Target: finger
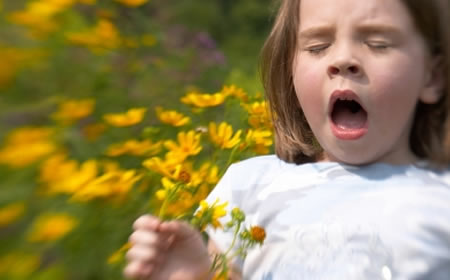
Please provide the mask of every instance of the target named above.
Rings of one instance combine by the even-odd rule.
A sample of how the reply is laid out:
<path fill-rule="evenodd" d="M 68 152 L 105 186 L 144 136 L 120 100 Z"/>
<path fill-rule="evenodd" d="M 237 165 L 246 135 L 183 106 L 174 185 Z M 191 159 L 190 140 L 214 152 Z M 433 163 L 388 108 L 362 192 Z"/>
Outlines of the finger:
<path fill-rule="evenodd" d="M 126 257 L 130 262 L 136 261 L 145 263 L 149 263 L 155 261 L 158 255 L 158 251 L 156 249 L 147 247 L 138 246 L 134 246 L 126 252 Z"/>
<path fill-rule="evenodd" d="M 141 279 L 145 277 L 149 277 L 154 267 L 153 265 L 149 264 L 145 264 L 141 262 L 136 261 L 134 262 L 130 262 L 125 268 L 123 272 L 124 276 L 129 279 Z"/>
<path fill-rule="evenodd" d="M 165 222 L 160 224 L 159 228 L 160 232 L 171 235 L 175 235 L 178 239 L 179 238 L 183 239 L 193 237 L 191 236 L 195 235 L 199 233 L 191 226 L 186 222 L 182 221 L 171 221 L 169 222 Z"/>
<path fill-rule="evenodd" d="M 134 244 L 142 246 L 152 247 L 156 247 L 162 250 L 165 250 L 169 248 L 170 244 L 168 235 L 163 233 L 156 233 L 151 231 L 143 230 L 137 230 L 131 234 L 129 238 L 129 243 Z"/>
<path fill-rule="evenodd" d="M 153 216 L 146 214 L 148 215 L 143 215 L 138 218 L 133 224 L 133 228 L 136 230 L 141 229 L 145 229 L 153 231 L 156 231 L 158 228 L 161 222 L 159 219 Z"/>

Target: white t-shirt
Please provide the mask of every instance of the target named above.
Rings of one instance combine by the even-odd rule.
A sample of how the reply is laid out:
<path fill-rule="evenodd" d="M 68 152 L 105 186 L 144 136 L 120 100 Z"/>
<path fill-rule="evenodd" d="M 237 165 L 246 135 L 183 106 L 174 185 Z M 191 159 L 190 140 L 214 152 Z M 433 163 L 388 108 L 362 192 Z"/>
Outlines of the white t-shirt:
<path fill-rule="evenodd" d="M 223 202 L 229 201 L 228 210 L 239 206 L 246 214 L 245 226 L 258 225 L 265 228 L 267 236 L 263 246 L 257 246 L 249 252 L 245 261 L 237 259 L 235 263 L 242 271 L 245 279 L 286 280 L 292 279 L 325 280 L 379 279 L 412 280 L 450 280 L 450 171 L 440 172 L 414 165 L 400 166 L 377 164 L 359 167 L 330 162 L 325 162 L 297 165 L 287 163 L 272 155 L 249 159 L 231 166 L 208 198 L 211 204 L 218 198 Z M 208 229 L 209 236 L 223 251 L 230 245 L 233 233 Z M 228 216 L 222 222 L 228 221 Z"/>

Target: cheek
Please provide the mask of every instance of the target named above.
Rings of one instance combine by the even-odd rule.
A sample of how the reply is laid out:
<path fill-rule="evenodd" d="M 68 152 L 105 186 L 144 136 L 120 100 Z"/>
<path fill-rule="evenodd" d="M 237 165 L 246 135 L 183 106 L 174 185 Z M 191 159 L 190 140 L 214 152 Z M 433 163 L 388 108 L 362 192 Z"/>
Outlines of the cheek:
<path fill-rule="evenodd" d="M 322 96 L 323 75 L 321 75 L 319 68 L 312 63 L 308 63 L 306 60 L 302 63 L 298 63 L 294 71 L 294 85 L 299 103 L 308 118 L 308 112 L 315 111 L 319 110 L 319 106 L 321 102 Z"/>
<path fill-rule="evenodd" d="M 420 66 L 404 61 L 397 61 L 397 63 L 388 63 L 383 69 L 390 69 L 390 71 L 380 71 L 371 76 L 371 83 L 374 87 L 374 91 L 371 97 L 372 101 L 376 104 L 378 108 L 382 108 L 386 111 L 394 112 L 407 110 L 411 110 L 411 107 L 415 107 L 415 105 L 423 88 L 423 73 Z"/>

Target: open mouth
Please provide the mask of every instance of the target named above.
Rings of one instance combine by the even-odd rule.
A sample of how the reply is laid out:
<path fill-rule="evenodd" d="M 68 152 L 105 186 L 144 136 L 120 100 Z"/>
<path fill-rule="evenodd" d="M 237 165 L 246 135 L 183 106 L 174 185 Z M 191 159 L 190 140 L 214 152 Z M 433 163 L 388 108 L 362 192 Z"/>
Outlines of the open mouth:
<path fill-rule="evenodd" d="M 331 106 L 330 115 L 332 123 L 332 128 L 335 135 L 340 138 L 345 139 L 356 139 L 367 133 L 367 126 L 368 114 L 361 104 L 356 94 L 351 91 L 335 91 L 331 97 Z"/>

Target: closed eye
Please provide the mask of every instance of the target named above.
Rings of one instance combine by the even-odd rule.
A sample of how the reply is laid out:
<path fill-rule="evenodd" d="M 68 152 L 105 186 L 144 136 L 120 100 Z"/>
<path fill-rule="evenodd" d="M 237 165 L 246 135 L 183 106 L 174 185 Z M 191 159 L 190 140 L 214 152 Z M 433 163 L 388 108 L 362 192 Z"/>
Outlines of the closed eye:
<path fill-rule="evenodd" d="M 391 46 L 388 43 L 380 41 L 368 41 L 364 43 L 369 47 L 369 48 L 377 50 L 385 50 Z"/>
<path fill-rule="evenodd" d="M 306 50 L 307 51 L 312 54 L 318 54 L 325 50 L 329 47 L 329 44 L 321 44 L 319 45 L 315 45 L 307 47 Z"/>

